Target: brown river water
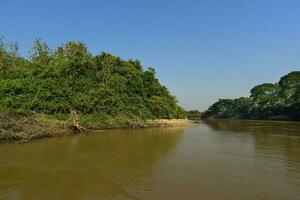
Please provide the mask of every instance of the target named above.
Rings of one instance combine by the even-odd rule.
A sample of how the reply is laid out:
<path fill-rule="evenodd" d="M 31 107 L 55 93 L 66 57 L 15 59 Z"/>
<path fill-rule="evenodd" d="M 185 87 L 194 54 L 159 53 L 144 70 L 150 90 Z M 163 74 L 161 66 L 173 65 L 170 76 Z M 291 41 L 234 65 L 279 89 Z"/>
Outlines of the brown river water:
<path fill-rule="evenodd" d="M 43 139 L 21 144 L 0 144 L 0 199 L 18 200 L 53 199 L 88 200 L 107 199 L 186 200 L 190 199 L 219 200 L 295 200 L 300 199 L 300 122 L 233 121 L 227 120 L 217 120 L 192 125 L 182 128 L 149 129 L 129 130 L 106 130 L 79 136 Z"/>

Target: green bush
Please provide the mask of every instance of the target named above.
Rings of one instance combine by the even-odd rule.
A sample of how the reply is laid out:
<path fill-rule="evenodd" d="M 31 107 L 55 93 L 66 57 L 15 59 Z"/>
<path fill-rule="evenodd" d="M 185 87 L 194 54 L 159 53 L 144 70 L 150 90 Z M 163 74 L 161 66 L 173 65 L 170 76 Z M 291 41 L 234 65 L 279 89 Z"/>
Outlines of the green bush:
<path fill-rule="evenodd" d="M 152 68 L 145 70 L 139 61 L 125 60 L 104 52 L 94 56 L 88 52 L 87 48 L 82 42 L 69 42 L 53 50 L 40 40 L 36 40 L 29 59 L 24 58 L 19 56 L 15 50 L 9 50 L 8 46 L 2 42 L 0 46 L 0 106 L 10 111 L 27 113 L 30 112 L 51 114 L 52 115 L 59 113 L 70 113 L 71 110 L 75 110 L 83 115 L 90 114 L 94 114 L 106 116 L 126 116 L 130 118 L 150 119 L 151 118 L 181 118 L 185 117 L 185 113 L 182 108 L 177 105 L 177 101 L 169 92 L 166 87 L 162 86 L 155 76 L 155 72 Z"/>

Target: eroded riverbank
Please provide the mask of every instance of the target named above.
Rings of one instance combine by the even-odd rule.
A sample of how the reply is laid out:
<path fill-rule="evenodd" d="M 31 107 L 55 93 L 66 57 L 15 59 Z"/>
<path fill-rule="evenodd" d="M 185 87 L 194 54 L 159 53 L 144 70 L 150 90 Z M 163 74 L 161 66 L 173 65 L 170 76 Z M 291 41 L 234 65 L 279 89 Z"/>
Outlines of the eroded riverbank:
<path fill-rule="evenodd" d="M 79 133 L 87 133 L 94 130 L 115 129 L 125 129 L 129 128 L 133 129 L 140 128 L 151 128 L 158 127 L 162 128 L 171 127 L 179 127 L 188 125 L 192 123 L 192 121 L 184 119 L 166 119 L 144 120 L 133 119 L 123 118 L 111 118 L 107 121 L 101 120 L 91 122 L 87 120 L 82 117 L 78 116 L 72 116 L 65 119 L 58 119 L 51 116 L 44 115 L 40 114 L 30 115 L 24 115 L 7 113 L 0 115 L 0 141 L 18 141 L 25 142 L 34 139 L 49 137 L 56 137 L 70 135 L 75 135 Z"/>

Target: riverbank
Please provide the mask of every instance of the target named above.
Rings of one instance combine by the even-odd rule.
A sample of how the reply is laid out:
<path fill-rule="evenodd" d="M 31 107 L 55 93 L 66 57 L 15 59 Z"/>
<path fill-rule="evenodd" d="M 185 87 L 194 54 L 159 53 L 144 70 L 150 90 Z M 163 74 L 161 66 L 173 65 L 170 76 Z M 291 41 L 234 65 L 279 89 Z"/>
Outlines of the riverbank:
<path fill-rule="evenodd" d="M 247 117 L 243 117 L 239 115 L 235 115 L 237 116 L 225 117 L 220 117 L 216 116 L 204 117 L 200 118 L 203 120 L 215 120 L 213 119 L 220 120 L 246 120 L 263 121 L 300 121 L 300 119 L 299 117 L 295 117 L 286 115 L 277 115 L 265 117 L 259 117 L 255 116 Z"/>
<path fill-rule="evenodd" d="M 130 128 L 134 129 L 139 128 L 157 128 L 178 127 L 185 126 L 193 122 L 185 119 L 163 119 L 145 120 L 130 118 L 123 116 L 114 117 L 94 115 L 85 115 L 81 116 L 75 113 L 71 114 L 58 114 L 54 115 L 40 114 L 33 114 L 29 115 L 9 113 L 0 113 L 0 141 L 18 141 L 25 142 L 34 139 L 49 137 L 56 137 L 69 135 L 73 135 L 81 133 L 87 133 L 93 130 L 116 129 L 123 129 Z"/>

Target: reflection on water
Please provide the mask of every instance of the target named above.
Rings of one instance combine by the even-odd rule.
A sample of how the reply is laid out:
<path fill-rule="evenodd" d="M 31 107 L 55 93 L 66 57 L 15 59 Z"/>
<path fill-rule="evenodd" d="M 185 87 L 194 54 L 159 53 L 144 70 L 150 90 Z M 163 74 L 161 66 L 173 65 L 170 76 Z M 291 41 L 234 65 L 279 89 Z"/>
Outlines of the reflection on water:
<path fill-rule="evenodd" d="M 300 163 L 300 154 L 299 150 L 300 144 L 300 123 L 298 122 L 269 121 L 254 121 L 232 120 L 212 120 L 204 122 L 208 125 L 215 131 L 223 132 L 225 134 L 234 134 L 236 138 L 237 134 L 250 137 L 253 141 L 254 147 L 258 156 L 270 156 L 274 155 L 274 152 L 278 153 L 282 153 L 286 156 L 283 158 L 288 161 Z"/>
<path fill-rule="evenodd" d="M 239 121 L 223 120 L 214 120 L 192 125 L 186 128 L 176 129 L 111 130 L 73 137 L 55 138 L 39 140 L 24 144 L 0 144 L 0 199 L 150 199 L 210 199 L 247 200 L 260 199 L 264 200 L 289 199 L 300 199 L 300 123 L 294 122 Z"/>
<path fill-rule="evenodd" d="M 0 151 L 1 155 L 0 160 L 1 164 L 0 173 L 0 193 L 3 198 L 20 199 L 96 199 L 100 197 L 104 199 L 115 197 L 115 198 L 124 197 L 130 199 L 136 199 L 129 191 L 139 189 L 151 189 L 153 176 L 157 167 L 159 167 L 161 160 L 165 159 L 174 148 L 182 135 L 183 129 L 169 129 L 165 130 L 155 129 L 148 129 L 146 130 L 136 130 L 132 131 L 126 130 L 119 131 L 115 130 L 96 133 L 85 136 L 58 138 L 54 138 L 36 141 L 26 144 L 8 144 L 0 146 Z"/>
<path fill-rule="evenodd" d="M 261 196 L 254 196 L 263 199 L 300 199 L 300 127 L 300 122 L 259 121 L 215 120 L 205 122 L 212 130 L 216 134 L 217 140 L 222 140 L 223 146 L 222 154 L 228 154 L 232 157 L 234 155 L 239 155 L 236 157 L 243 157 L 244 164 L 240 163 L 243 169 L 239 168 L 238 171 L 247 174 L 241 181 L 242 185 L 252 185 L 257 184 L 257 186 L 251 186 L 258 189 L 251 191 L 256 192 Z"/>

